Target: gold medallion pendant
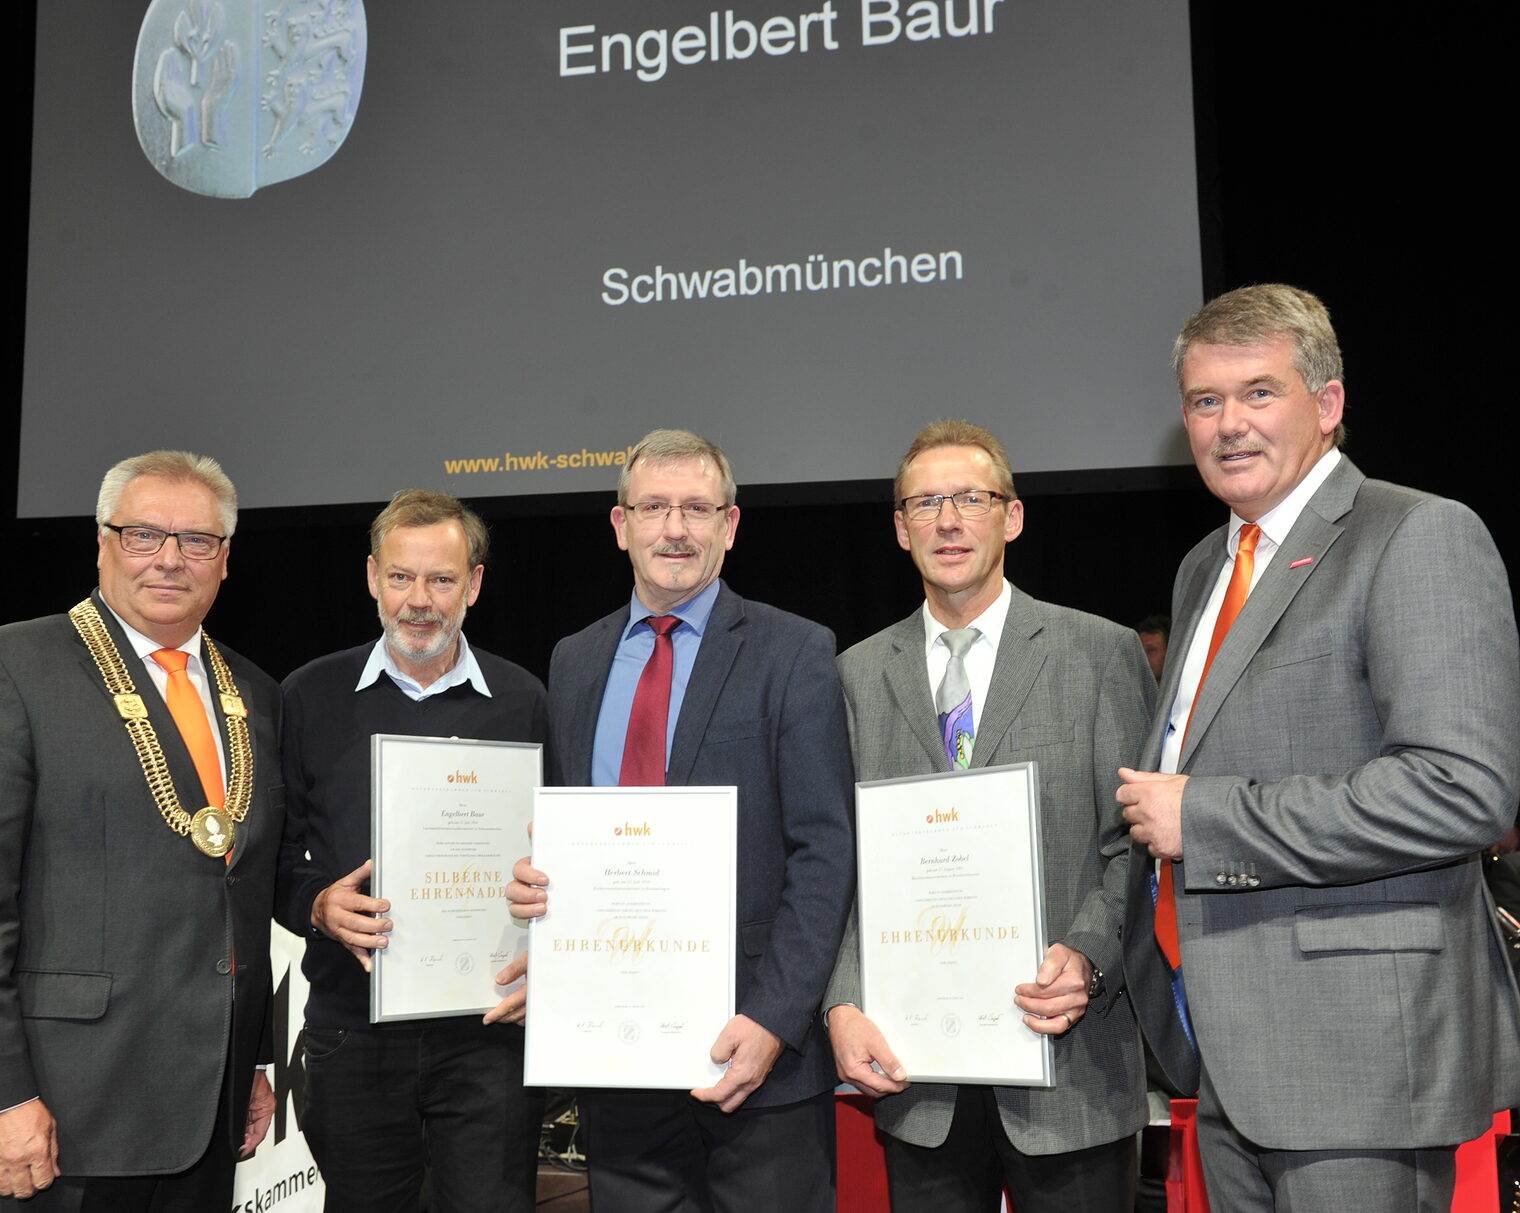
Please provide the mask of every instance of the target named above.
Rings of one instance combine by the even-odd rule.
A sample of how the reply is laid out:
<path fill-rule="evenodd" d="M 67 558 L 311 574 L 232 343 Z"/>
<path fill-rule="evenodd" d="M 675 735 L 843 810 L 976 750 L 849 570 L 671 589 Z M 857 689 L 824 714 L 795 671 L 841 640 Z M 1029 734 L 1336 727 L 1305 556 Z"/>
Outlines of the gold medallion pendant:
<path fill-rule="evenodd" d="M 229 815 L 220 809 L 208 805 L 195 813 L 191 820 L 190 831 L 191 840 L 199 850 L 210 857 L 219 858 L 225 856 L 233 846 L 235 835 L 235 824 Z"/>
<path fill-rule="evenodd" d="M 86 599 L 69 612 L 69 616 L 100 672 L 126 728 L 153 799 L 166 825 L 177 834 L 189 837 L 196 848 L 208 856 L 222 859 L 232 850 L 237 824 L 244 820 L 251 803 L 254 780 L 253 751 L 246 707 L 224 658 L 208 636 L 202 633 L 203 650 L 215 680 L 224 722 L 228 773 L 225 809 L 206 806 L 191 816 L 181 805 L 167 761 L 145 705 L 120 654 L 92 599 Z"/>

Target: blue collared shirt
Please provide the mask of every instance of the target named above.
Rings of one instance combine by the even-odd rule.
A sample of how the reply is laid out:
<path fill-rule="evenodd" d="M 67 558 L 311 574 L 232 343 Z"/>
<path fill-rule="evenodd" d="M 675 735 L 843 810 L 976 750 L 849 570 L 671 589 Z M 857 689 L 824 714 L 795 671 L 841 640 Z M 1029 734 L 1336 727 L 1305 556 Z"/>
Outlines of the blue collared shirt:
<path fill-rule="evenodd" d="M 383 637 L 377 641 L 354 689 L 356 692 L 372 685 L 382 673 L 388 675 L 398 688 L 411 699 L 419 702 L 426 698 L 467 682 L 482 696 L 492 697 L 485 678 L 464 636 L 461 632 L 458 638 L 459 653 L 454 665 L 448 672 L 425 688 L 400 670 Z"/>
<path fill-rule="evenodd" d="M 630 618 L 614 654 L 596 726 L 592 762 L 592 781 L 595 786 L 618 786 L 628 722 L 639 679 L 654 649 L 654 634 L 646 619 L 659 613 L 642 604 L 635 591 L 631 597 Z M 717 578 L 698 595 L 669 612 L 682 621 L 672 630 L 673 666 L 667 725 L 666 754 L 667 766 L 688 681 L 721 584 Z"/>

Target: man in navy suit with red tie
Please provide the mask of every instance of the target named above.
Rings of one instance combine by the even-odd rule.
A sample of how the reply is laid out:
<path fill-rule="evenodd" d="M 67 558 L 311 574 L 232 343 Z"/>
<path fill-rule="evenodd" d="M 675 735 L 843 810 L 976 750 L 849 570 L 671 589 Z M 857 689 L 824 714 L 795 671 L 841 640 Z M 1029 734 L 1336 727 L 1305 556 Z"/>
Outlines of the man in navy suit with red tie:
<path fill-rule="evenodd" d="M 619 547 L 629 553 L 636 581 L 629 605 L 558 643 L 549 672 L 551 782 L 570 786 L 642 783 L 737 786 L 739 813 L 737 1014 L 716 1036 L 711 1057 L 729 1068 L 718 1085 L 692 1092 L 611 1090 L 580 1093 L 596 1205 L 624 1213 L 775 1213 L 834 1209 L 833 1063 L 817 1012 L 853 892 L 852 772 L 832 633 L 814 623 L 738 596 L 717 578 L 740 521 L 731 469 L 719 448 L 687 431 L 659 430 L 638 443 L 623 470 L 611 519 Z M 523 860 L 509 893 L 524 918 L 543 913 L 549 876 Z M 508 1019 L 522 1018 L 519 995 L 497 1009 Z"/>

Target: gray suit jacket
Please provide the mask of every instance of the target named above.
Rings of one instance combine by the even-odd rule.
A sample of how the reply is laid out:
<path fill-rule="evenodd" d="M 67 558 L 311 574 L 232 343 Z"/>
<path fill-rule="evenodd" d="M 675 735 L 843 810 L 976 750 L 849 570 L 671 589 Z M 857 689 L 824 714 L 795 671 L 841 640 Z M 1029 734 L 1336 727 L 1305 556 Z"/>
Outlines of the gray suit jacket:
<path fill-rule="evenodd" d="M 58 1122 L 59 1162 L 66 1175 L 170 1174 L 194 1164 L 206 1150 L 221 1108 L 229 1149 L 241 1143 L 254 1062 L 270 1060 L 268 939 L 275 859 L 283 815 L 279 785 L 279 688 L 255 666 L 221 648 L 247 707 L 254 746 L 255 788 L 248 816 L 238 830 L 233 864 L 208 857 L 167 826 L 153 801 L 129 738 L 100 674 L 66 615 L 0 627 L 0 1108 L 40 1095 Z M 115 620 L 102 605 L 101 613 L 139 688 L 186 808 L 204 804 L 196 771 L 161 696 L 140 676 Z M 230 1046 L 232 1082 L 223 1081 Z"/>
<path fill-rule="evenodd" d="M 1085 953 L 1107 976 L 1107 989 L 1073 1030 L 1054 1040 L 1054 1088 L 995 1088 L 1003 1126 L 1013 1144 L 1027 1154 L 1052 1154 L 1097 1146 L 1135 1132 L 1146 1120 L 1143 1067 L 1132 1009 L 1121 991 L 1120 936 L 1128 845 L 1114 793 L 1119 765 L 1130 765 L 1138 754 L 1156 689 L 1136 633 L 1099 618 L 1035 600 L 1014 588 L 986 704 L 978 706 L 973 768 L 1029 761 L 1038 762 L 1047 928 L 1050 937 Z M 867 781 L 948 770 L 925 662 L 923 618 L 919 612 L 845 652 L 840 659 L 858 778 Z M 912 1144 L 934 1147 L 947 1140 L 957 1089 L 941 1084 L 911 1084 L 905 1092 L 876 1100 L 877 1126 Z M 853 912 L 824 1005 L 860 1001 L 858 932 Z M 1032 974 L 1007 974 L 1010 1000 L 1014 985 L 1034 979 Z"/>
<path fill-rule="evenodd" d="M 1183 848 L 1178 913 L 1186 987 L 1200 1048 L 1225 1108 L 1243 1135 L 1273 1150 L 1435 1147 L 1474 1137 L 1493 1112 L 1520 1102 L 1520 1013 L 1474 853 L 1498 839 L 1513 821 L 1517 790 L 1520 670 L 1511 595 L 1502 563 L 1479 519 L 1459 504 L 1365 478 L 1344 459 L 1309 503 L 1252 593 L 1211 666 L 1181 755 Z M 1130 865 L 1127 978 L 1148 1037 L 1169 1074 L 1184 1090 L 1197 1088 L 1197 1063 L 1179 1033 L 1154 928 L 1143 850 Z M 1154 770 L 1187 648 L 1224 558 L 1223 529 L 1201 542 L 1181 564 L 1174 591 L 1174 640 L 1145 761 Z"/>
<path fill-rule="evenodd" d="M 816 1096 L 833 1086 L 833 1064 L 817 1011 L 853 891 L 852 774 L 831 633 L 817 624 L 741 597 L 721 587 L 685 692 L 667 772 L 668 785 L 738 786 L 738 958 L 735 989 L 737 1009 L 781 1038 L 787 1045 L 763 1085 L 746 1102 L 744 1108 L 774 1106 Z M 557 644 L 551 662 L 549 685 L 550 783 L 571 786 L 589 786 L 596 721 L 614 653 L 630 613 L 626 607 Z"/>

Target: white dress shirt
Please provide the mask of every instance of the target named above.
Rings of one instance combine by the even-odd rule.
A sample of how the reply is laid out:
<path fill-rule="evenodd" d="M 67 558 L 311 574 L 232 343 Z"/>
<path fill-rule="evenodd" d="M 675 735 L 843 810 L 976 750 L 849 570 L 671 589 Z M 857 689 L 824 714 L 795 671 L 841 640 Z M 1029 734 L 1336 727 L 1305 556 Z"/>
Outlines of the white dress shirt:
<path fill-rule="evenodd" d="M 963 662 L 971 692 L 973 724 L 979 728 L 982 715 L 982 706 L 987 699 L 1000 641 L 1011 601 L 1011 586 L 1005 578 L 999 596 L 982 614 L 965 626 L 978 628 L 980 634 L 964 656 Z M 922 607 L 925 633 L 925 653 L 931 694 L 937 689 L 944 676 L 950 657 L 949 649 L 942 636 L 950 629 L 932 615 L 927 599 Z"/>
<path fill-rule="evenodd" d="M 219 697 L 213 701 L 211 684 L 212 680 L 202 655 L 202 631 L 198 628 L 192 637 L 177 648 L 188 655 L 186 672 L 201 698 L 216 748 L 224 787 L 226 783 L 227 762 L 219 723 L 220 707 Z M 169 673 L 152 657 L 153 653 L 167 647 L 142 634 L 128 624 L 107 604 L 107 608 L 117 620 L 140 663 L 145 669 L 161 697 L 166 697 Z"/>
<path fill-rule="evenodd" d="M 1209 646 L 1234 567 L 1240 529 L 1246 523 L 1232 509 L 1225 544 L 1225 557 L 1212 591 L 1190 640 L 1176 695 L 1171 707 L 1159 768 L 1163 773 L 1176 773 L 1186 727 L 1201 680 Z M 1339 449 L 1331 448 L 1313 467 L 1300 483 L 1275 507 L 1255 521 L 1262 531 L 1255 550 L 1251 589 L 1257 585 L 1306 505 L 1341 459 Z"/>

